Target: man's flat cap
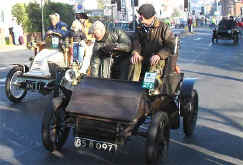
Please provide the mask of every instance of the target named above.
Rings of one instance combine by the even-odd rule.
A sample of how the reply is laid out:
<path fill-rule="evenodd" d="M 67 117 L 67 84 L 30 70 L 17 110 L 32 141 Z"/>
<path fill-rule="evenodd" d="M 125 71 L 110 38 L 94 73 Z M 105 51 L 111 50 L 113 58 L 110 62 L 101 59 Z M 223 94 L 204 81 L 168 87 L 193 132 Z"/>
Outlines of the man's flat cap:
<path fill-rule="evenodd" d="M 142 15 L 147 19 L 148 19 L 155 15 L 156 11 L 155 13 L 155 9 L 152 4 L 144 4 L 141 6 L 140 7 L 138 10 L 138 12 L 141 16 Z"/>

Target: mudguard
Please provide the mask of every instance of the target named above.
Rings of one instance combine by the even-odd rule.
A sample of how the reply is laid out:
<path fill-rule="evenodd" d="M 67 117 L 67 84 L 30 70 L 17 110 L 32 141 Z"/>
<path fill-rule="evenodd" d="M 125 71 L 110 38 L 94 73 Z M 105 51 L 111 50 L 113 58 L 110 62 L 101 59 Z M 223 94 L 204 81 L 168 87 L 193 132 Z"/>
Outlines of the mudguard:
<path fill-rule="evenodd" d="M 29 67 L 27 65 L 21 64 L 12 64 L 10 65 L 23 67 L 23 73 L 28 72 L 29 71 Z"/>
<path fill-rule="evenodd" d="M 186 99 L 191 97 L 193 95 L 191 95 L 194 88 L 195 81 L 198 79 L 194 78 L 184 78 L 181 88 L 181 95 L 183 99 Z"/>
<path fill-rule="evenodd" d="M 108 119 L 124 121 L 132 122 L 137 121 L 138 118 L 144 114 L 140 107 L 144 92 L 144 90 L 139 83 L 135 82 L 124 81 L 116 80 L 103 79 L 93 78 L 87 78 L 89 77 L 82 79 L 78 85 L 74 87 L 72 91 L 72 95 L 66 110 L 68 112 L 97 117 L 100 117 Z"/>

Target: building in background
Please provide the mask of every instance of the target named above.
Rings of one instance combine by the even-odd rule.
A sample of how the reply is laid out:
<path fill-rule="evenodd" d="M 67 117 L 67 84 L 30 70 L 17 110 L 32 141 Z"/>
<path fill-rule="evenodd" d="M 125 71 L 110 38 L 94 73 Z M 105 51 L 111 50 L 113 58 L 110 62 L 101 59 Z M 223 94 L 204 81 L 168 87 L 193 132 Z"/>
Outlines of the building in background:
<path fill-rule="evenodd" d="M 225 16 L 231 16 L 229 15 L 236 16 L 243 16 L 243 1 L 241 0 L 221 0 L 220 2 L 222 6 L 222 15 Z"/>

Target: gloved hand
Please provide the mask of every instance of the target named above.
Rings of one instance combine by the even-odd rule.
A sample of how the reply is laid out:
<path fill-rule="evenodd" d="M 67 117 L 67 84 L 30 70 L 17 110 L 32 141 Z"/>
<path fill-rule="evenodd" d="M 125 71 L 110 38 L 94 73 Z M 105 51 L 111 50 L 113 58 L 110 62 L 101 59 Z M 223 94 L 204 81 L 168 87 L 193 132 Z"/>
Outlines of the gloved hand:
<path fill-rule="evenodd" d="M 118 46 L 115 44 L 111 44 L 100 48 L 98 51 L 100 55 L 101 56 L 106 57 L 110 57 L 111 56 L 114 49 L 115 48 Z"/>

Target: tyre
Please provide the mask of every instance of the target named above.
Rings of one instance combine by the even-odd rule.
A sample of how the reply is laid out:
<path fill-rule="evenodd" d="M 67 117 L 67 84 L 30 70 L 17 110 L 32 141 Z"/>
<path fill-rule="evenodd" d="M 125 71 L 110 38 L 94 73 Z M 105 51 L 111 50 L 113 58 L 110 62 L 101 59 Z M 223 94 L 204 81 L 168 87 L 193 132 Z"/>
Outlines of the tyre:
<path fill-rule="evenodd" d="M 153 116 L 152 121 L 150 127 L 149 127 L 145 150 L 146 162 L 149 165 L 156 165 L 161 163 L 167 160 L 168 155 L 169 139 L 170 134 L 169 121 L 167 113 L 159 111 Z"/>
<path fill-rule="evenodd" d="M 17 76 L 23 74 L 23 67 L 19 66 L 16 66 L 10 70 L 7 76 L 7 78 L 5 84 L 5 90 L 7 98 L 11 101 L 16 103 L 19 102 L 25 97 L 27 93 L 27 89 L 21 88 L 20 89 L 20 84 L 16 83 L 18 82 Z"/>
<path fill-rule="evenodd" d="M 63 109 L 61 109 L 61 108 L 55 111 L 55 110 L 52 105 L 44 114 L 42 122 L 42 142 L 44 146 L 48 151 L 52 152 L 56 150 L 60 150 L 62 148 L 66 141 L 68 137 L 70 130 L 70 128 L 65 125 L 65 113 Z"/>
<path fill-rule="evenodd" d="M 198 116 L 198 94 L 196 90 L 195 89 L 192 91 L 192 95 L 191 98 L 186 104 L 187 104 L 185 110 L 183 120 L 183 129 L 186 136 L 189 137 L 193 135 L 194 129 L 195 129 Z"/>

